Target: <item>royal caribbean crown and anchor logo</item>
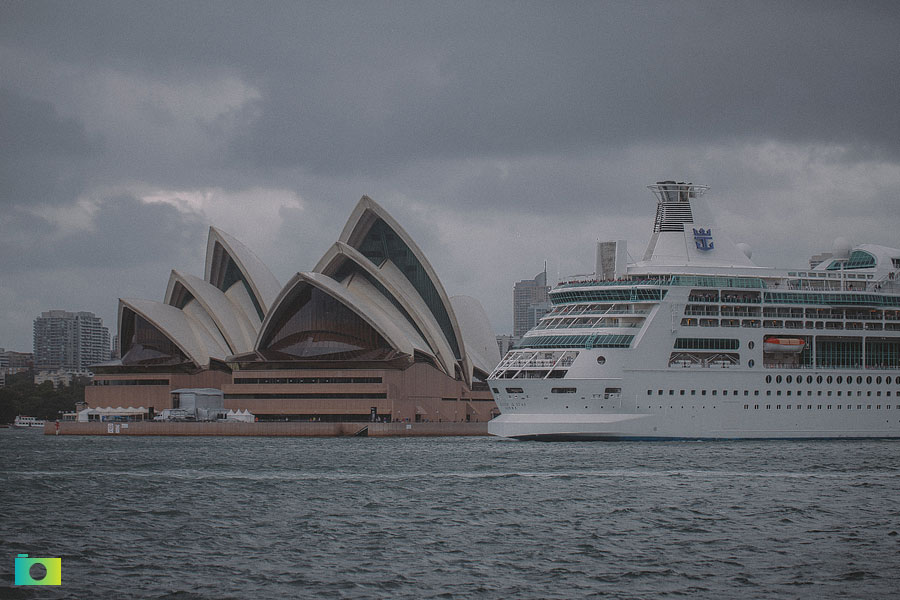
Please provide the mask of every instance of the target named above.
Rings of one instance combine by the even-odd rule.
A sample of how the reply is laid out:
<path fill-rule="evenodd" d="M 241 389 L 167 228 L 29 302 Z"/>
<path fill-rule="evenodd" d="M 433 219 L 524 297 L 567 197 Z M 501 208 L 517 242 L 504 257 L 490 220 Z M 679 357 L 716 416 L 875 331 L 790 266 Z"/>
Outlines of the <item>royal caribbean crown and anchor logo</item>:
<path fill-rule="evenodd" d="M 701 228 L 699 229 L 693 228 L 693 232 L 696 248 L 702 251 L 709 251 L 714 249 L 714 245 L 712 238 L 711 228 L 705 229 Z"/>
<path fill-rule="evenodd" d="M 56 557 L 46 558 L 29 558 L 27 554 L 19 554 L 14 560 L 15 572 L 14 585 L 18 586 L 37 585 L 52 585 L 57 586 L 61 585 L 61 558 Z"/>

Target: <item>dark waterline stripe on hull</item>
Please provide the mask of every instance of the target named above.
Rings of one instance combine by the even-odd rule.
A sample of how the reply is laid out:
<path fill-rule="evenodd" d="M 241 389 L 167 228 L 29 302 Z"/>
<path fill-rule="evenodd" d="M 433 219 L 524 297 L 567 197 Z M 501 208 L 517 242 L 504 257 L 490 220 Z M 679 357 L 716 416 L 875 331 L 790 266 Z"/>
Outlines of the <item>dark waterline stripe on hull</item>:
<path fill-rule="evenodd" d="M 682 441 L 710 442 L 725 441 L 860 441 L 864 440 L 881 441 L 900 441 L 900 437 L 883 436 L 845 437 L 691 437 L 617 436 L 597 434 L 534 434 L 536 435 L 509 436 L 519 441 L 552 442 L 659 442 Z"/>

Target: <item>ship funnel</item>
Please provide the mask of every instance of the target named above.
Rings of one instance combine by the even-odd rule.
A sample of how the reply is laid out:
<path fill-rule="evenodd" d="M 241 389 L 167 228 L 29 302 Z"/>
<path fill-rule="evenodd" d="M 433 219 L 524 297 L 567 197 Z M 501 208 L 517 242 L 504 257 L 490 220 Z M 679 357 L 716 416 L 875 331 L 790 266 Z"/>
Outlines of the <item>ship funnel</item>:
<path fill-rule="evenodd" d="M 653 232 L 649 241 L 640 266 L 669 267 L 683 268 L 691 265 L 741 267 L 755 267 L 750 257 L 749 248 L 738 247 L 715 222 L 705 198 L 701 198 L 710 188 L 705 185 L 696 185 L 689 182 L 659 181 L 655 184 L 647 186 L 658 200 Z"/>
<path fill-rule="evenodd" d="M 694 223 L 694 218 L 690 201 L 701 196 L 710 186 L 697 185 L 690 183 L 670 181 L 660 181 L 653 185 L 648 186 L 657 199 L 658 203 L 653 233 L 666 232 L 684 232 L 684 223 Z"/>

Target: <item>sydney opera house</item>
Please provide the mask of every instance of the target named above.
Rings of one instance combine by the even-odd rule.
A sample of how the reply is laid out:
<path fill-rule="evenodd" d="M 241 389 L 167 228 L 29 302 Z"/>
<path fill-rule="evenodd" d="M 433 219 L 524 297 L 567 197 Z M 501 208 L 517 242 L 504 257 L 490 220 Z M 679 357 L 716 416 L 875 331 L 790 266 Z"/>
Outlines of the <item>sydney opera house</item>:
<path fill-rule="evenodd" d="M 468 296 L 449 297 L 420 248 L 386 211 L 368 197 L 361 198 L 338 239 L 310 272 L 298 272 L 283 287 L 262 261 L 237 240 L 212 226 L 209 231 L 204 278 L 173 270 L 162 302 L 120 298 L 118 312 L 119 360 L 92 367 L 96 377 L 85 393 L 88 407 L 143 406 L 160 410 L 171 407 L 171 391 L 183 388 L 215 388 L 224 391 L 225 408 L 250 411 L 260 420 L 365 421 L 487 421 L 497 410 L 484 380 L 501 358 L 492 330 L 480 302 Z"/>

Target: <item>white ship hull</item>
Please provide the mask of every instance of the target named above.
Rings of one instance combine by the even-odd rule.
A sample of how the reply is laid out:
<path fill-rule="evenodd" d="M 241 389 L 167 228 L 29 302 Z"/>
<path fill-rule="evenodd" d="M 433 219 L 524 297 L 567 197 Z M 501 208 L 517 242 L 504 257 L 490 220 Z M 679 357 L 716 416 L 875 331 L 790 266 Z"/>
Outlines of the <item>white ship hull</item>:
<path fill-rule="evenodd" d="M 635 382 L 622 386 L 647 388 L 618 398 L 602 398 L 609 381 L 585 380 L 564 380 L 578 390 L 575 396 L 562 399 L 550 393 L 551 387 L 506 380 L 490 380 L 491 387 L 516 383 L 537 397 L 535 401 L 520 399 L 498 402 L 502 414 L 489 423 L 489 433 L 502 437 L 545 440 L 699 439 L 900 438 L 900 384 L 873 386 L 806 385 L 792 386 L 792 396 L 785 395 L 788 390 L 757 385 L 759 373 L 728 372 L 720 374 L 673 376 L 667 373 L 630 373 L 623 379 Z"/>

